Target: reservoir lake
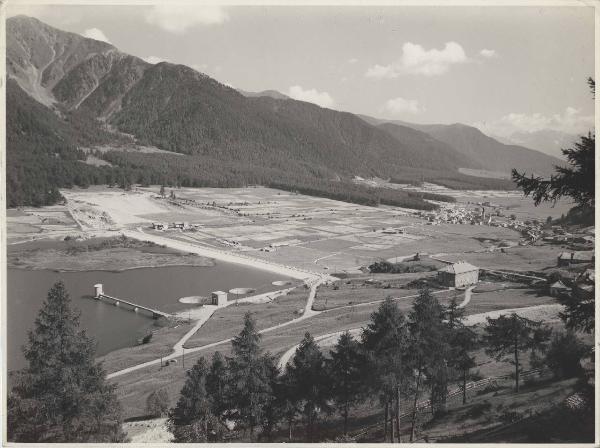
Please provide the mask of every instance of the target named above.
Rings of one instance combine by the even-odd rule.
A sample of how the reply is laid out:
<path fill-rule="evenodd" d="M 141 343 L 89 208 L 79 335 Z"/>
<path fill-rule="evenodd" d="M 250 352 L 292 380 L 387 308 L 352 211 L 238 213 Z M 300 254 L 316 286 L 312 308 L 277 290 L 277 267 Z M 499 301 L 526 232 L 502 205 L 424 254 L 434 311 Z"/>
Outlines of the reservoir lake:
<path fill-rule="evenodd" d="M 218 262 L 212 267 L 175 266 L 131 269 L 119 272 L 101 271 L 59 272 L 48 270 L 30 270 L 9 268 L 7 274 L 7 362 L 9 371 L 21 368 L 26 364 L 20 347 L 27 342 L 27 332 L 33 328 L 35 319 L 48 291 L 56 281 L 63 280 L 72 300 L 72 307 L 81 311 L 80 327 L 96 340 L 98 356 L 120 348 L 136 345 L 138 339 L 155 327 L 153 319 L 146 313 L 136 313 L 126 308 L 121 308 L 93 298 L 95 283 L 102 283 L 106 294 L 169 313 L 179 312 L 194 306 L 178 303 L 179 298 L 189 296 L 208 296 L 213 291 L 220 290 L 227 291 L 233 288 L 254 288 L 258 294 L 282 288 L 271 285 L 274 280 L 290 280 L 274 273 L 231 263 Z M 236 298 L 229 293 L 229 300 Z"/>

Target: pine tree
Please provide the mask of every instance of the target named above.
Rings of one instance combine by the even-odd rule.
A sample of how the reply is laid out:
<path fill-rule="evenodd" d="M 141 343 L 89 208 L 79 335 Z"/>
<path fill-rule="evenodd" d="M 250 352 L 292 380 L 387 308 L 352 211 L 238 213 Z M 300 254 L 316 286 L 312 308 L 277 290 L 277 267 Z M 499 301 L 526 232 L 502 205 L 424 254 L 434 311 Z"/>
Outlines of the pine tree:
<path fill-rule="evenodd" d="M 484 340 L 487 346 L 486 353 L 499 361 L 505 356 L 511 354 L 513 358 L 512 362 L 515 366 L 515 384 L 516 392 L 519 392 L 519 384 L 520 364 L 519 353 L 528 350 L 536 351 L 541 350 L 550 337 L 550 330 L 540 322 L 533 321 L 517 315 L 515 312 L 510 315 L 502 315 L 496 319 L 487 318 L 487 324 L 485 328 Z"/>
<path fill-rule="evenodd" d="M 464 308 L 459 308 L 455 297 L 453 297 L 446 310 L 446 322 L 448 329 L 448 340 L 450 347 L 448 358 L 448 365 L 456 371 L 461 373 L 463 396 L 463 404 L 466 404 L 466 387 L 467 377 L 470 369 L 475 367 L 475 358 L 469 353 L 476 348 L 477 342 L 477 335 L 470 329 L 464 326 L 463 322 L 464 318 Z"/>
<path fill-rule="evenodd" d="M 227 409 L 227 393 L 226 389 L 227 385 L 228 373 L 225 359 L 219 351 L 215 351 L 212 357 L 211 364 L 206 380 L 206 389 L 211 401 L 211 407 L 213 415 L 220 417 Z"/>
<path fill-rule="evenodd" d="M 321 412 L 329 410 L 330 387 L 328 383 L 328 377 L 325 368 L 325 359 L 319 348 L 308 331 L 299 345 L 291 362 L 287 369 L 288 374 L 293 385 L 293 394 L 300 404 L 300 409 L 306 420 L 307 424 L 307 438 L 309 442 L 312 442 L 314 434 L 314 426 Z"/>
<path fill-rule="evenodd" d="M 364 361 L 359 350 L 359 345 L 347 330 L 339 338 L 336 345 L 331 352 L 331 358 L 328 364 L 327 370 L 329 375 L 332 387 L 332 395 L 338 409 L 344 420 L 343 432 L 347 436 L 347 425 L 349 412 L 349 408 L 356 402 L 360 395 L 362 387 L 362 369 L 364 365 Z"/>
<path fill-rule="evenodd" d="M 218 439 L 220 433 L 220 429 L 218 421 L 211 412 L 211 404 L 206 388 L 206 379 L 208 370 L 205 359 L 201 357 L 193 367 L 186 374 L 187 379 L 182 389 L 176 406 L 171 410 L 167 425 L 169 430 L 174 436 L 174 442 L 203 442 Z"/>
<path fill-rule="evenodd" d="M 162 186 L 161 184 L 160 191 L 160 196 L 163 198 L 165 198 L 166 192 L 165 193 L 165 188 L 164 183 Z"/>
<path fill-rule="evenodd" d="M 293 436 L 292 432 L 293 428 L 293 424 L 296 416 L 300 411 L 299 405 L 300 401 L 296 395 L 296 391 L 294 386 L 293 379 L 290 375 L 289 370 L 286 370 L 278 379 L 274 387 L 274 392 L 276 399 L 275 405 L 288 424 L 288 440 L 292 441 Z"/>
<path fill-rule="evenodd" d="M 449 362 L 450 366 L 461 372 L 463 396 L 463 404 L 466 404 L 466 386 L 468 374 L 470 369 L 476 366 L 475 357 L 469 353 L 477 347 L 477 334 L 468 328 L 463 326 L 459 326 L 454 329 L 450 336 L 450 348 Z"/>
<path fill-rule="evenodd" d="M 262 355 L 260 345 L 261 336 L 256 329 L 256 324 L 249 311 L 244 317 L 244 326 L 240 334 L 232 339 L 232 357 L 228 359 L 229 383 L 228 407 L 232 411 L 230 417 L 238 423 L 241 427 L 250 429 L 251 436 L 255 435 L 254 430 L 264 419 L 265 407 L 269 401 L 272 394 L 271 386 L 265 362 Z"/>
<path fill-rule="evenodd" d="M 427 288 L 421 290 L 414 302 L 413 307 L 409 315 L 409 325 L 410 345 L 409 350 L 412 360 L 412 366 L 416 374 L 415 380 L 410 442 L 414 440 L 416 432 L 417 404 L 423 375 L 429 373 L 430 383 L 435 389 L 435 396 L 445 398 L 446 376 L 440 369 L 445 369 L 449 348 L 447 338 L 447 329 L 444 323 L 444 309 Z M 431 381 L 435 377 L 439 381 Z"/>
<path fill-rule="evenodd" d="M 536 206 L 540 203 L 546 201 L 555 202 L 562 197 L 569 197 L 577 204 L 579 209 L 595 209 L 595 135 L 590 132 L 587 136 L 581 136 L 580 141 L 574 144 L 574 148 L 561 150 L 570 166 L 565 167 L 555 166 L 556 173 L 548 179 L 534 176 L 533 174 L 529 177 L 524 173 L 520 173 L 515 169 L 511 170 L 513 181 L 521 188 L 526 196 L 532 195 Z M 595 93 L 595 81 L 589 77 L 588 82 L 593 96 Z M 593 211 L 590 216 L 594 216 Z"/>
<path fill-rule="evenodd" d="M 30 331 L 24 353 L 28 366 L 17 374 L 16 383 L 8 399 L 8 439 L 12 441 L 45 443 L 56 442 L 109 442 L 114 443 L 126 441 L 126 437 L 122 430 L 121 408 L 116 398 L 114 385 L 107 384 L 102 366 L 95 362 L 95 344 L 84 332 L 79 330 L 79 314 L 71 309 L 71 301 L 63 283 L 58 281 L 51 289 L 35 321 L 34 329 Z"/>
<path fill-rule="evenodd" d="M 363 331 L 362 336 L 362 345 L 366 358 L 365 366 L 367 373 L 366 377 L 368 388 L 378 395 L 384 408 L 384 442 L 387 438 L 388 418 L 390 412 L 395 416 L 395 430 L 393 416 L 390 423 L 390 441 L 394 441 L 394 431 L 399 441 L 399 417 L 401 396 L 406 392 L 407 384 L 407 378 L 410 374 L 409 366 L 407 362 L 407 330 L 404 317 L 394 301 L 389 296 L 371 316 L 371 321 Z"/>
<path fill-rule="evenodd" d="M 262 429 L 261 438 L 267 441 L 270 441 L 273 430 L 281 419 L 280 409 L 278 405 L 276 390 L 278 386 L 280 373 L 277 364 L 276 358 L 267 353 L 262 358 L 263 361 L 270 392 L 265 402 L 263 409 L 263 418 L 260 424 Z"/>

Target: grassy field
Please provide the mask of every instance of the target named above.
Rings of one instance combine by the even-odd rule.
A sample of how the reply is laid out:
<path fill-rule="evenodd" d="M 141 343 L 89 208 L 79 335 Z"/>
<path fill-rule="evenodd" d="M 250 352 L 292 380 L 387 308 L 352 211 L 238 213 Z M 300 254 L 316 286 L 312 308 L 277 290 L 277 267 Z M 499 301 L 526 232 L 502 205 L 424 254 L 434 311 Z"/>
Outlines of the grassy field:
<path fill-rule="evenodd" d="M 299 317 L 304 309 L 308 295 L 308 289 L 300 287 L 286 295 L 275 299 L 270 303 L 256 304 L 241 303 L 217 310 L 206 324 L 186 343 L 186 347 L 197 347 L 233 337 L 238 334 L 245 314 L 249 311 L 255 320 L 259 330 L 273 326 Z"/>
<path fill-rule="evenodd" d="M 104 368 L 107 373 L 111 373 L 125 368 L 165 356 L 171 353 L 173 345 L 191 328 L 191 324 L 186 322 L 173 322 L 167 327 L 154 329 L 152 339 L 148 343 L 113 351 L 97 359 L 102 363 Z"/>

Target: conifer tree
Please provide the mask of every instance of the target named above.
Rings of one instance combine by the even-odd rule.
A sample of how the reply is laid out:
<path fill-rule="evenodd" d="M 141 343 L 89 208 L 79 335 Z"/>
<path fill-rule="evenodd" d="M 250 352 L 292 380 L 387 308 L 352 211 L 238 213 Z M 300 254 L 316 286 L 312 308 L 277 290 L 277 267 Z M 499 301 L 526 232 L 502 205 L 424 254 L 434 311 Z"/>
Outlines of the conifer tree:
<path fill-rule="evenodd" d="M 466 387 L 467 377 L 470 369 L 475 367 L 475 358 L 469 353 L 476 348 L 477 342 L 477 335 L 470 329 L 464 326 L 463 322 L 464 318 L 464 308 L 459 308 L 455 297 L 454 296 L 446 310 L 446 321 L 449 333 L 448 340 L 450 347 L 448 362 L 449 366 L 460 373 L 462 383 L 463 397 L 463 404 L 466 404 Z"/>
<path fill-rule="evenodd" d="M 262 429 L 261 438 L 267 441 L 270 441 L 273 430 L 281 419 L 282 418 L 277 397 L 277 389 L 279 382 L 279 369 L 277 365 L 276 358 L 267 353 L 262 358 L 270 392 L 266 398 L 263 410 L 263 418 L 260 424 Z"/>
<path fill-rule="evenodd" d="M 349 412 L 349 408 L 357 401 L 361 394 L 362 384 L 362 370 L 364 365 L 364 361 L 359 350 L 359 345 L 347 330 L 341 335 L 332 351 L 327 370 L 332 384 L 332 395 L 338 409 L 344 420 L 343 433 L 347 436 L 347 425 Z"/>
<path fill-rule="evenodd" d="M 409 327 L 410 344 L 409 351 L 412 361 L 412 366 L 416 374 L 415 378 L 410 441 L 413 442 L 416 432 L 417 404 L 423 375 L 429 373 L 431 377 L 436 376 L 445 380 L 445 375 L 435 369 L 444 369 L 449 349 L 447 338 L 447 329 L 444 323 L 444 309 L 428 289 L 423 288 L 414 302 L 413 307 L 409 315 Z M 440 385 L 430 380 L 430 384 L 436 388 L 436 395 L 445 397 L 445 382 L 442 385 L 444 391 L 437 390 Z"/>
<path fill-rule="evenodd" d="M 288 427 L 288 440 L 292 442 L 293 434 L 292 435 L 293 424 L 296 416 L 300 411 L 299 406 L 300 402 L 296 395 L 296 391 L 294 385 L 293 380 L 288 369 L 277 380 L 274 389 L 276 400 L 276 406 L 282 416 L 286 420 Z"/>
<path fill-rule="evenodd" d="M 469 353 L 477 347 L 477 334 L 470 329 L 464 326 L 460 326 L 453 331 L 450 337 L 450 343 L 451 347 L 449 364 L 461 373 L 463 397 L 463 404 L 466 404 L 466 386 L 468 374 L 470 369 L 476 366 L 475 357 Z"/>
<path fill-rule="evenodd" d="M 296 351 L 287 371 L 293 386 L 293 394 L 300 404 L 300 409 L 306 420 L 307 426 L 307 438 L 309 442 L 313 441 L 314 431 L 314 426 L 320 413 L 324 411 L 329 412 L 329 407 L 328 400 L 330 397 L 330 392 L 329 379 L 326 372 L 325 365 L 325 359 L 319 348 L 311 335 L 307 332 Z"/>
<path fill-rule="evenodd" d="M 227 409 L 227 393 L 226 389 L 227 385 L 227 377 L 228 373 L 225 359 L 219 351 L 215 351 L 212 357 L 211 365 L 206 377 L 206 389 L 211 401 L 211 405 L 212 413 L 219 418 Z"/>
<path fill-rule="evenodd" d="M 182 389 L 176 406 L 171 410 L 167 425 L 169 430 L 174 436 L 174 442 L 204 442 L 217 439 L 220 432 L 219 423 L 212 413 L 210 399 L 206 389 L 206 380 L 208 373 L 207 363 L 202 356 L 192 368 L 186 372 L 186 381 Z"/>
<path fill-rule="evenodd" d="M 520 364 L 519 353 L 528 350 L 541 350 L 550 337 L 550 330 L 540 322 L 533 321 L 517 315 L 515 312 L 510 315 L 502 315 L 496 319 L 487 318 L 487 324 L 485 330 L 484 340 L 487 346 L 486 353 L 500 361 L 505 355 L 512 355 L 513 358 L 511 362 L 515 365 L 515 384 L 516 392 L 519 392 L 519 384 Z"/>
<path fill-rule="evenodd" d="M 230 417 L 241 427 L 250 429 L 251 436 L 255 435 L 254 430 L 263 420 L 265 416 L 265 408 L 272 394 L 271 385 L 260 345 L 261 336 L 256 329 L 256 324 L 249 311 L 244 317 L 244 326 L 239 335 L 232 339 L 232 357 L 228 359 L 229 382 L 228 393 L 228 401 L 231 412 Z"/>
<path fill-rule="evenodd" d="M 395 417 L 395 430 L 393 419 L 390 423 L 390 441 L 394 441 L 394 431 L 399 440 L 399 414 L 400 400 L 407 387 L 407 378 L 410 374 L 410 369 L 407 360 L 407 330 L 405 320 L 396 303 L 389 296 L 371 316 L 371 321 L 363 331 L 362 336 L 362 346 L 365 352 L 368 375 L 365 376 L 370 390 L 379 395 L 380 400 L 384 408 L 384 441 L 387 440 L 388 417 L 391 412 Z"/>
<path fill-rule="evenodd" d="M 34 328 L 28 335 L 28 342 L 23 351 L 28 365 L 16 375 L 15 384 L 8 399 L 8 437 L 9 441 L 46 443 L 55 442 L 95 442 L 114 443 L 127 441 L 122 429 L 121 409 L 114 391 L 115 387 L 106 382 L 105 374 L 100 364 L 95 362 L 95 343 L 84 332 L 79 330 L 79 314 L 71 308 L 71 301 L 62 281 L 56 283 L 49 291 L 47 297 L 35 321 Z"/>

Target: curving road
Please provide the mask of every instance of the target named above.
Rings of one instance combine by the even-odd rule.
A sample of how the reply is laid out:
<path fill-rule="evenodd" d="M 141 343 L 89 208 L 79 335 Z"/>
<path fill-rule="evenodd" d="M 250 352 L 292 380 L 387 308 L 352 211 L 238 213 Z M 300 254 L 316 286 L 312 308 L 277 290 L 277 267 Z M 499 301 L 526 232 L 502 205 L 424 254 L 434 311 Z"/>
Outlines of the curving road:
<path fill-rule="evenodd" d="M 161 357 L 114 372 L 107 375 L 108 379 L 114 378 L 120 376 L 173 359 L 183 356 L 184 351 L 183 347 L 187 340 L 197 332 L 219 307 L 212 305 L 206 305 L 201 308 L 207 311 L 202 314 L 200 318 L 192 328 L 174 345 L 172 353 L 166 356 Z M 318 286 L 329 279 L 329 275 L 321 275 L 316 278 L 308 281 L 307 283 L 310 287 L 306 305 L 302 316 L 259 331 L 261 334 L 276 330 L 281 328 L 304 320 L 321 313 L 317 311 L 312 310 L 312 307 Z M 229 342 L 233 339 L 229 338 L 209 344 L 203 346 L 185 349 L 185 353 L 195 353 L 201 351 Z"/>
<path fill-rule="evenodd" d="M 323 342 L 329 339 L 332 339 L 326 343 L 337 341 L 337 338 L 346 331 L 349 331 L 352 336 L 357 337 L 360 333 L 363 327 L 359 327 L 350 329 L 334 332 L 318 336 L 314 338 L 316 342 Z M 299 345 L 298 343 L 286 351 L 279 359 L 278 366 L 281 371 L 285 370 L 287 366 Z M 458 308 L 463 308 L 471 301 L 471 293 L 475 286 L 471 286 L 465 290 L 465 298 L 458 306 Z M 382 302 L 383 300 L 376 301 L 340 307 L 334 308 L 331 310 L 337 310 L 350 307 L 368 305 Z M 395 298 L 392 300 L 409 299 L 418 297 L 418 293 L 410 296 Z M 440 291 L 432 291 L 433 294 L 444 292 L 445 290 Z"/>

